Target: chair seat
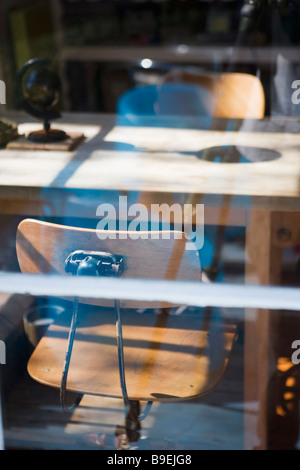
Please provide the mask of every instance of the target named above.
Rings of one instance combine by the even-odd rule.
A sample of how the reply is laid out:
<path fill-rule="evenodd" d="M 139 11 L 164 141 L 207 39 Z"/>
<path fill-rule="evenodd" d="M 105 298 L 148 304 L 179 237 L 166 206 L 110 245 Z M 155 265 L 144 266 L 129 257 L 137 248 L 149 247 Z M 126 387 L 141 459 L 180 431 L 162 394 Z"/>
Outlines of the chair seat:
<path fill-rule="evenodd" d="M 129 398 L 133 400 L 166 401 L 175 401 L 194 398 L 210 391 L 219 383 L 225 371 L 235 336 L 235 327 L 231 325 L 225 326 L 220 316 L 217 320 L 212 321 L 207 318 L 203 309 L 179 315 L 171 315 L 163 311 L 159 314 L 152 311 L 143 313 L 131 309 L 121 311 L 123 330 L 126 384 Z M 85 307 L 79 315 L 79 319 L 69 371 L 67 389 L 80 394 L 91 394 L 118 398 L 122 398 L 118 369 L 118 360 L 114 309 L 105 308 L 99 309 Z M 48 329 L 47 335 L 43 337 L 32 354 L 28 364 L 28 371 L 32 378 L 46 385 L 59 388 L 65 356 L 71 313 L 60 319 Z"/>

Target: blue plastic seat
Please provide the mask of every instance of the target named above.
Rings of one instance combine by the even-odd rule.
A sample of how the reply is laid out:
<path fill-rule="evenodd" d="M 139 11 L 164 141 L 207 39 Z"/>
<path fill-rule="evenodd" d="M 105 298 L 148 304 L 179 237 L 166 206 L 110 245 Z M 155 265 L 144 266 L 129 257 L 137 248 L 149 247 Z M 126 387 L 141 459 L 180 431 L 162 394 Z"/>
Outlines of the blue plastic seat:
<path fill-rule="evenodd" d="M 203 116 L 209 117 L 208 107 L 210 98 L 210 93 L 199 86 L 181 83 L 166 83 L 162 85 L 150 85 L 133 88 L 123 94 L 119 99 L 117 103 L 117 116 L 119 121 L 121 119 L 122 124 L 133 125 L 144 125 L 146 117 L 171 118 L 184 116 L 193 118 Z"/>

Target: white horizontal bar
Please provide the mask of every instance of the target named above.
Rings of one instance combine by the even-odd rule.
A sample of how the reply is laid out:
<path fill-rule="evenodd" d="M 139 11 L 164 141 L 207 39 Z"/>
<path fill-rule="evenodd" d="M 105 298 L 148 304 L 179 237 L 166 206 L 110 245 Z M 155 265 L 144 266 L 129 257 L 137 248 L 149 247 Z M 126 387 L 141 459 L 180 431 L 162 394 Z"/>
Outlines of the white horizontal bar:
<path fill-rule="evenodd" d="M 72 59 L 88 61 L 138 61 L 148 57 L 155 61 L 168 62 L 187 63 L 193 63 L 202 64 L 208 61 L 215 61 L 227 63 L 233 52 L 233 48 L 229 46 L 187 46 L 183 47 L 179 45 L 174 47 L 170 46 L 161 47 L 155 46 L 143 47 L 127 46 L 122 48 L 115 46 L 75 46 L 65 46 L 60 52 L 59 60 L 72 60 Z M 299 62 L 299 57 L 297 48 L 279 46 L 270 48 L 266 47 L 253 48 L 247 47 L 234 47 L 237 62 L 275 63 L 279 53 L 288 59 L 297 63 Z"/>
<path fill-rule="evenodd" d="M 240 285 L 212 283 L 211 284 L 195 282 L 116 278 L 90 277 L 77 277 L 57 275 L 10 273 L 0 273 L 0 291 L 5 293 L 28 294 L 35 296 L 71 297 L 75 295 L 79 297 L 112 299 L 117 298 L 127 300 L 159 301 L 203 307 L 207 306 L 239 308 L 251 308 L 276 309 L 300 311 L 300 289 L 298 288 Z"/>

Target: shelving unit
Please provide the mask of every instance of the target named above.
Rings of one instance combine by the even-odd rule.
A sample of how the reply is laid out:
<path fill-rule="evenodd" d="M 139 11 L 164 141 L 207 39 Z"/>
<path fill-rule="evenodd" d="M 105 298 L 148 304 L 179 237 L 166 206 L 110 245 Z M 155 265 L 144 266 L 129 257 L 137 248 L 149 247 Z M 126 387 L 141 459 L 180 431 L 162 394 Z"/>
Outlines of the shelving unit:
<path fill-rule="evenodd" d="M 139 1 L 129 0 L 115 0 L 81 1 L 54 0 L 52 10 L 58 44 L 58 60 L 61 72 L 65 78 L 65 106 L 70 110 L 81 110 L 114 112 L 117 97 L 128 89 L 137 84 L 137 69 L 139 80 L 147 81 L 150 74 L 161 74 L 173 66 L 189 66 L 212 69 L 218 64 L 227 64 L 231 57 L 234 38 L 233 30 L 238 0 L 233 0 L 222 4 L 223 22 L 219 17 L 214 19 L 212 13 L 216 11 L 209 2 L 194 0 L 166 0 L 162 1 L 148 0 Z M 152 61 L 151 70 L 144 70 L 140 63 L 145 57 Z M 209 28 L 212 40 L 217 46 L 207 45 L 206 32 Z M 71 78 L 81 76 L 81 83 L 74 85 Z M 217 45 L 218 41 L 227 43 L 227 47 Z M 86 89 L 90 90 L 87 97 Z"/>
<path fill-rule="evenodd" d="M 10 74 L 12 78 L 21 63 L 38 54 L 52 58 L 57 63 L 63 86 L 63 109 L 70 111 L 89 111 L 114 112 L 117 97 L 128 89 L 144 80 L 145 82 L 172 67 L 194 67 L 203 70 L 228 70 L 233 68 L 238 71 L 255 72 L 255 68 L 260 68 L 268 83 L 270 70 L 274 70 L 278 53 L 294 62 L 300 63 L 296 47 L 292 44 L 276 45 L 268 37 L 271 21 L 264 25 L 264 32 L 260 32 L 258 36 L 244 39 L 241 43 L 237 43 L 241 0 L 229 0 L 220 2 L 213 0 L 53 0 L 3 0 L 3 14 L 7 19 L 7 39 L 13 58 Z M 142 68 L 140 62 L 146 58 L 152 60 L 152 67 L 147 70 Z M 18 31 L 19 39 L 14 32 Z"/>

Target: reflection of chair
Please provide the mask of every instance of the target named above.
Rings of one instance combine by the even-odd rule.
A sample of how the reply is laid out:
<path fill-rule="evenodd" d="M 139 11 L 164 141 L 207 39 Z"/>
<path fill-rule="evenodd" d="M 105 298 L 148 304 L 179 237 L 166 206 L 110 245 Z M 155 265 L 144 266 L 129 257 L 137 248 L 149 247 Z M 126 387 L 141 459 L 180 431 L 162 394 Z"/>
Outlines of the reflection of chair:
<path fill-rule="evenodd" d="M 99 300 L 91 302 L 88 298 L 73 303 L 73 317 L 70 311 L 67 318 L 59 317 L 38 344 L 29 360 L 28 369 L 30 375 L 37 381 L 50 386 L 81 394 L 90 394 L 124 399 L 128 413 L 126 423 L 129 440 L 136 440 L 139 428 L 138 416 L 133 417 L 133 410 L 139 410 L 139 401 L 177 401 L 193 399 L 211 391 L 220 381 L 225 371 L 235 335 L 235 329 L 225 324 L 225 320 L 210 310 L 189 309 L 178 315 L 178 306 L 166 305 L 159 302 L 118 301 L 112 302 L 103 300 L 99 291 Z M 185 250 L 186 240 L 178 231 L 180 238 L 174 239 L 174 233 L 156 233 L 160 238 L 151 238 L 153 232 L 144 232 L 148 238 L 130 238 L 133 232 L 123 232 L 123 239 L 119 238 L 118 232 L 106 232 L 116 238 L 99 239 L 96 230 L 69 227 L 26 219 L 19 225 L 17 235 L 17 253 L 21 271 L 28 273 L 55 273 L 66 274 L 66 270 L 78 274 L 96 274 L 88 271 L 101 266 L 102 272 L 97 271 L 99 275 L 108 275 L 118 271 L 125 278 L 151 278 L 201 281 L 201 272 L 197 250 Z M 68 368 L 66 373 L 65 357 L 68 357 Z M 144 308 L 142 314 L 136 307 Z M 70 344 L 70 333 L 74 338 Z M 74 312 L 79 317 L 75 321 Z M 172 314 L 174 307 L 177 314 Z"/>
<path fill-rule="evenodd" d="M 263 87 L 260 80 L 254 75 L 243 73 L 193 73 L 182 71 L 171 71 L 164 75 L 161 82 L 161 86 L 172 83 L 182 83 L 195 85 L 208 92 L 212 98 L 208 111 L 215 117 L 233 119 L 247 119 L 245 118 L 259 119 L 263 118 L 265 107 L 265 99 Z"/>

